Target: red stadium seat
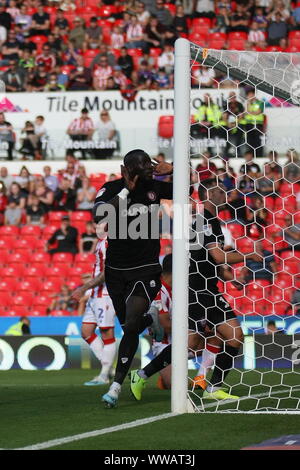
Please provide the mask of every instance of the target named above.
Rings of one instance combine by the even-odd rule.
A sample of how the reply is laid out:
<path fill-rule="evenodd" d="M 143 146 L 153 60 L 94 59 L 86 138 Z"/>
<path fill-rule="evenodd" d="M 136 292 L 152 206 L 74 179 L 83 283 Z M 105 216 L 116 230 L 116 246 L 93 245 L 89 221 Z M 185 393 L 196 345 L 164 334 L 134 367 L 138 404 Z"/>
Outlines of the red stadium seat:
<path fill-rule="evenodd" d="M 288 273 L 279 273 L 276 277 L 274 282 L 275 286 L 280 287 L 283 289 L 287 288 L 291 288 L 294 284 L 292 275 Z"/>
<path fill-rule="evenodd" d="M 3 268 L 1 268 L 1 276 L 4 277 L 12 277 L 16 279 L 22 277 L 25 268 L 21 265 L 23 264 L 14 264 L 16 263 L 13 264 Z"/>
<path fill-rule="evenodd" d="M 72 253 L 62 252 L 60 253 L 56 253 L 52 255 L 52 263 L 54 264 L 59 263 L 63 263 L 69 266 L 69 265 L 73 263 L 74 256 Z"/>
<path fill-rule="evenodd" d="M 229 51 L 230 50 L 238 50 L 240 51 L 245 50 L 245 46 L 246 40 L 242 38 L 240 39 L 229 39 L 228 44 Z"/>
<path fill-rule="evenodd" d="M 51 299 L 49 295 L 51 293 L 48 291 L 45 293 L 41 293 L 37 296 L 34 299 L 33 304 L 33 308 L 39 307 L 43 307 L 47 308 L 49 307 L 51 303 Z"/>
<path fill-rule="evenodd" d="M 90 211 L 74 211 L 76 212 L 72 212 L 71 215 L 70 220 L 71 218 L 71 223 L 77 221 L 91 221 L 92 219 L 92 215 Z"/>
<path fill-rule="evenodd" d="M 206 46 L 207 40 L 207 33 L 196 31 L 196 32 L 189 34 L 188 38 L 190 42 L 194 43 L 201 46 Z"/>
<path fill-rule="evenodd" d="M 214 32 L 216 33 L 213 33 L 209 34 L 208 41 L 208 47 L 214 49 L 221 49 L 225 46 L 226 42 L 226 37 L 227 39 L 226 33 Z"/>
<path fill-rule="evenodd" d="M 242 237 L 244 238 L 237 239 L 236 242 L 236 250 L 241 253 L 243 254 L 247 254 L 255 252 L 254 251 L 254 245 L 253 240 L 252 240 L 247 237 Z"/>
<path fill-rule="evenodd" d="M 50 314 L 50 316 L 59 317 L 67 316 L 71 316 L 71 313 L 69 311 L 63 310 L 52 310 Z"/>
<path fill-rule="evenodd" d="M 300 272 L 300 264 L 299 259 L 295 258 L 291 258 L 289 259 L 285 259 L 283 262 L 283 270 L 288 273 L 293 274 L 299 274 Z"/>
<path fill-rule="evenodd" d="M 84 221 L 74 221 L 73 223 L 72 221 L 72 225 L 75 229 L 76 228 L 79 233 L 79 235 L 80 235 L 86 231 L 86 222 Z"/>
<path fill-rule="evenodd" d="M 85 271 L 82 265 L 75 265 L 69 269 L 69 277 L 80 277 Z"/>
<path fill-rule="evenodd" d="M 19 227 L 11 225 L 5 225 L 0 227 L 0 238 L 4 238 L 1 236 L 9 236 L 7 235 L 13 236 L 15 237 L 19 235 Z"/>
<path fill-rule="evenodd" d="M 62 217 L 68 215 L 68 212 L 64 211 L 50 211 L 48 214 L 48 220 L 50 223 L 55 222 L 61 221 Z"/>
<path fill-rule="evenodd" d="M 31 250 L 31 251 L 35 249 L 38 243 L 39 238 L 38 238 L 34 235 L 22 235 L 22 238 L 20 238 L 17 240 L 15 242 L 13 249 L 18 249 L 19 251 L 24 250 L 29 251 L 27 250 Z"/>
<path fill-rule="evenodd" d="M 67 265 L 60 264 L 58 265 L 54 265 L 47 267 L 45 267 L 44 275 L 46 278 L 50 277 L 54 278 L 55 277 L 62 279 L 63 279 L 68 276 L 69 268 L 69 266 Z"/>
<path fill-rule="evenodd" d="M 36 263 L 43 263 L 45 266 L 51 262 L 51 258 L 50 254 L 43 251 L 35 251 L 31 256 L 31 262 Z"/>
<path fill-rule="evenodd" d="M 12 294 L 10 292 L 6 292 L 0 291 L 0 304 L 2 307 L 6 307 L 10 305 L 12 305 L 13 299 L 12 301 L 13 297 Z"/>
<path fill-rule="evenodd" d="M 62 280 L 58 278 L 51 278 L 51 280 L 46 280 L 45 282 L 41 283 L 40 290 L 44 292 L 45 293 L 46 291 L 49 292 L 57 293 L 60 292 L 62 284 L 63 284 Z"/>
<path fill-rule="evenodd" d="M 54 223 L 52 221 L 51 225 L 46 226 L 43 230 L 42 234 L 42 238 L 45 240 L 46 240 L 50 239 L 54 232 L 58 229 L 60 224 L 56 225 L 52 224 Z"/>
<path fill-rule="evenodd" d="M 0 267 L 4 267 L 7 263 L 8 259 L 10 255 L 10 253 L 8 251 L 2 250 L 0 252 Z"/>
<path fill-rule="evenodd" d="M 34 295 L 28 292 L 21 292 L 23 293 L 18 293 L 13 297 L 12 298 L 12 304 L 10 304 L 16 306 L 18 305 L 30 307 L 33 303 Z"/>
<path fill-rule="evenodd" d="M 174 127 L 174 116 L 160 116 L 158 123 L 158 133 L 159 137 L 165 138 L 168 139 L 173 137 Z"/>
<path fill-rule="evenodd" d="M 235 300 L 235 305 L 234 309 L 237 315 L 252 315 L 255 313 L 254 310 L 254 302 L 250 300 L 246 297 L 242 297 Z"/>
<path fill-rule="evenodd" d="M 94 254 L 86 253 L 79 253 L 75 255 L 75 259 L 74 262 L 75 266 L 79 264 L 90 264 L 92 268 L 92 266 L 95 262 L 95 256 Z"/>
<path fill-rule="evenodd" d="M 0 291 L 11 293 L 15 292 L 18 284 L 17 280 L 16 279 L 7 277 L 0 280 Z"/>
<path fill-rule="evenodd" d="M 200 33 L 203 35 L 207 36 L 209 32 L 211 25 L 211 20 L 208 18 L 194 18 L 192 21 L 191 29 L 191 33 Z"/>
<path fill-rule="evenodd" d="M 19 317 L 22 315 L 30 313 L 26 307 L 24 308 L 19 309 L 19 307 L 10 307 L 6 309 L 5 314 L 6 317 Z"/>
<path fill-rule="evenodd" d="M 7 312 L 8 313 L 5 307 L 4 307 L 0 305 L 0 317 L 5 316 L 7 316 Z"/>
<path fill-rule="evenodd" d="M 25 268 L 23 272 L 23 278 L 27 278 L 26 279 L 33 277 L 38 277 L 40 278 L 44 276 L 44 274 L 46 267 L 42 264 L 44 263 L 32 263 L 29 267 Z"/>
<path fill-rule="evenodd" d="M 65 284 L 72 290 L 73 290 L 82 285 L 82 279 L 79 277 L 70 277 L 69 280 L 67 280 Z"/>
<path fill-rule="evenodd" d="M 26 225 L 22 227 L 20 231 L 20 235 L 21 237 L 25 235 L 34 235 L 38 238 L 41 234 L 41 227 L 37 225 Z"/>
<path fill-rule="evenodd" d="M 30 253 L 24 250 L 21 250 L 21 252 L 19 251 L 15 251 L 12 253 L 8 255 L 7 262 L 9 264 L 14 263 L 18 263 L 25 264 L 29 262 L 30 262 L 31 258 Z"/>
<path fill-rule="evenodd" d="M 218 217 L 221 220 L 226 221 L 224 222 L 232 220 L 232 218 L 231 214 L 229 210 L 223 210 L 219 212 Z"/>
<path fill-rule="evenodd" d="M 43 35 L 35 35 L 30 37 L 30 41 L 32 41 L 37 47 L 38 54 L 40 52 L 41 52 L 43 46 L 47 41 L 47 37 Z"/>
<path fill-rule="evenodd" d="M 118 8 L 114 5 L 106 5 L 99 8 L 98 15 L 99 16 L 102 18 L 108 18 L 112 16 L 114 14 L 118 13 Z"/>
<path fill-rule="evenodd" d="M 143 54 L 143 52 L 141 48 L 131 48 L 127 49 L 127 54 L 133 57 L 141 57 Z"/>
<path fill-rule="evenodd" d="M 39 306 L 31 308 L 30 312 L 30 316 L 36 317 L 40 317 L 48 315 L 47 314 L 47 307 L 43 306 Z"/>
<path fill-rule="evenodd" d="M 176 13 L 176 5 L 175 5 L 171 3 L 166 3 L 165 2 L 164 7 L 169 10 L 170 14 L 171 13 L 174 17 Z"/>
<path fill-rule="evenodd" d="M 275 225 L 277 225 L 283 228 L 286 227 L 286 220 L 285 220 L 288 215 L 288 212 L 282 210 L 275 213 Z"/>
<path fill-rule="evenodd" d="M 245 226 L 241 224 L 234 223 L 230 223 L 225 226 L 230 230 L 230 231 L 233 238 L 240 238 L 245 236 Z"/>
<path fill-rule="evenodd" d="M 32 293 L 34 292 L 38 292 L 41 288 L 42 283 L 40 279 L 38 278 L 32 278 L 34 277 L 26 279 L 25 279 L 17 284 L 16 288 L 16 292 L 18 292 L 27 291 Z"/>

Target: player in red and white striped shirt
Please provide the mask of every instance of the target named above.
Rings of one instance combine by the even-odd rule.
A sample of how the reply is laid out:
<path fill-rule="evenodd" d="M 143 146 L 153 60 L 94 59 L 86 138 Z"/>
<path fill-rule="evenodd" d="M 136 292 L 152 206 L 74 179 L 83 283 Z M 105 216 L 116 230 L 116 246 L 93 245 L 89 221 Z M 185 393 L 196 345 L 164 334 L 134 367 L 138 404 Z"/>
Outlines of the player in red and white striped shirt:
<path fill-rule="evenodd" d="M 103 239 L 98 241 L 95 252 L 96 258 L 93 274 L 93 279 L 74 291 L 72 296 L 78 300 L 84 295 L 89 295 L 83 316 L 81 333 L 83 338 L 89 345 L 96 356 L 102 364 L 102 368 L 100 374 L 90 381 L 85 383 L 85 385 L 100 385 L 109 383 L 109 377 L 113 364 L 116 352 L 116 341 L 114 336 L 115 312 L 104 281 L 104 272 L 107 243 L 107 239 Z M 101 334 L 101 339 L 95 332 L 97 326 L 100 330 Z"/>

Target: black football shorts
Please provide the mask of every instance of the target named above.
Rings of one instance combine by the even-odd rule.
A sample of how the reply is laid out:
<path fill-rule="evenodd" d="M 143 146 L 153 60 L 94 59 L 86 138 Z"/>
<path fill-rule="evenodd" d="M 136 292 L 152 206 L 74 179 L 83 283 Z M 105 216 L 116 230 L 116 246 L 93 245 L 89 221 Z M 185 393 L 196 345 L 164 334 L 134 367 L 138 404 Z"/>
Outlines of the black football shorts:
<path fill-rule="evenodd" d="M 222 295 L 223 294 L 217 293 L 213 294 L 208 291 L 194 291 L 193 289 L 189 289 L 189 329 L 200 333 L 204 331 L 205 326 L 213 330 L 217 324 L 225 323 L 231 319 L 236 318 L 236 316 L 230 305 Z"/>
<path fill-rule="evenodd" d="M 149 306 L 156 297 L 161 287 L 161 282 L 160 278 L 161 272 L 161 268 L 159 264 L 156 268 L 150 267 L 146 267 L 129 270 L 118 270 L 108 267 L 105 268 L 105 280 L 108 292 L 112 300 L 116 314 L 121 325 L 125 324 L 126 312 L 126 303 L 131 296 L 139 296 L 145 298 L 148 302 Z"/>

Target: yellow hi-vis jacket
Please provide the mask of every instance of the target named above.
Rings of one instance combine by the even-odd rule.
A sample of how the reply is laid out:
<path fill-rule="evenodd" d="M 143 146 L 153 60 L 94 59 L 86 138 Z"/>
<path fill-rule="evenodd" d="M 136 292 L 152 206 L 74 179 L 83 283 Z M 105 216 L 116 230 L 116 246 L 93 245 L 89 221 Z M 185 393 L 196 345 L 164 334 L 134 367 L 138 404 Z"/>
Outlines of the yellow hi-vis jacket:
<path fill-rule="evenodd" d="M 19 322 L 14 324 L 6 330 L 5 335 L 21 336 L 23 335 L 22 328 L 23 324 L 20 320 Z"/>

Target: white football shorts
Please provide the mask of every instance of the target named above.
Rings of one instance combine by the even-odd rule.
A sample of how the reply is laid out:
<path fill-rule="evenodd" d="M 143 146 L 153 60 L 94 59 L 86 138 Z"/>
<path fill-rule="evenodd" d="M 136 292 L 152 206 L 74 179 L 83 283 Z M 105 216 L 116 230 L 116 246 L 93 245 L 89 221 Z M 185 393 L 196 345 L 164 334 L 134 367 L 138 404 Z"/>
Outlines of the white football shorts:
<path fill-rule="evenodd" d="M 100 298 L 90 298 L 87 302 L 84 314 L 83 313 L 82 323 L 89 323 L 96 324 L 100 328 L 107 328 L 115 326 L 115 312 L 110 296 L 104 296 Z"/>

